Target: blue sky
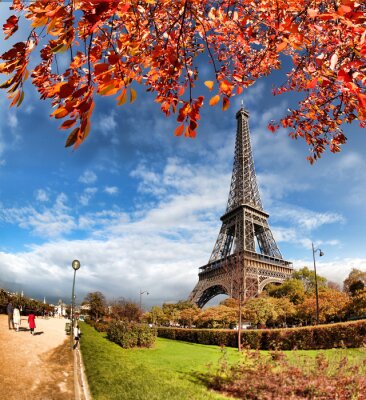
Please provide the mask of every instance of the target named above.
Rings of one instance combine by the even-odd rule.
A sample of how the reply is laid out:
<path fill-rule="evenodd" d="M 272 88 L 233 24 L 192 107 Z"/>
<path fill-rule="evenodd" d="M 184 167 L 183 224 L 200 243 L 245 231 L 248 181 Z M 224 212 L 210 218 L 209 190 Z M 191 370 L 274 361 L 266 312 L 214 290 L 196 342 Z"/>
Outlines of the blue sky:
<path fill-rule="evenodd" d="M 270 119 L 280 119 L 294 100 L 293 96 L 273 98 L 271 91 L 272 83 L 282 77 L 278 74 L 260 81 L 235 100 L 227 112 L 204 105 L 198 136 L 195 140 L 174 137 L 175 118 L 165 118 L 151 95 L 139 90 L 135 104 L 116 107 L 114 98 L 98 98 L 90 135 L 85 143 L 76 151 L 64 148 L 66 132 L 58 130 L 58 124 L 49 118 L 50 107 L 47 102 L 39 101 L 37 93 L 30 86 L 20 109 L 9 109 L 5 93 L 0 93 L 0 284 L 39 298 L 70 300 L 72 277 L 71 261 L 76 258 L 82 263 L 77 275 L 77 300 L 81 301 L 87 292 L 100 290 L 110 299 L 122 297 L 138 301 L 140 289 L 150 291 L 143 299 L 145 306 L 187 298 L 198 279 L 198 267 L 207 263 L 221 225 L 220 217 L 225 211 L 231 175 L 236 127 L 235 114 L 242 100 L 250 113 L 251 138 L 258 181 L 264 208 L 270 215 L 270 225 L 283 256 L 298 268 L 305 266 L 312 267 L 311 241 L 323 250 L 326 256 L 317 259 L 318 273 L 340 284 L 353 267 L 366 270 L 365 230 L 366 210 L 364 203 L 366 188 L 365 132 L 355 124 L 346 128 L 348 142 L 339 155 L 327 154 L 312 166 L 306 161 L 308 150 L 305 142 L 291 140 L 283 129 L 274 135 L 265 128 Z M 202 66 L 203 79 L 210 78 L 208 68 Z M 0 44 L 1 53 L 6 47 L 3 40 Z"/>

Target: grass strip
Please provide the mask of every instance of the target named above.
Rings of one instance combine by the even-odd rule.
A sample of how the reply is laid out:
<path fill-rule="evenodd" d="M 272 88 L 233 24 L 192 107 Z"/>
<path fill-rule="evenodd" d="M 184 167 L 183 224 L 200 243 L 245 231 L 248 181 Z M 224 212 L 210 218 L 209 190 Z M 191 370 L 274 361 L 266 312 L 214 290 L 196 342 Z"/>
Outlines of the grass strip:
<path fill-rule="evenodd" d="M 91 392 L 95 400 L 126 400 L 166 400 L 211 400 L 228 399 L 209 390 L 200 378 L 200 374 L 207 373 L 207 365 L 211 364 L 216 367 L 222 354 L 220 347 L 216 346 L 207 346 L 158 338 L 155 346 L 151 349 L 124 349 L 106 339 L 104 333 L 99 333 L 86 324 L 82 324 L 81 348 L 87 376 Z M 240 357 L 236 349 L 227 349 L 227 357 L 230 362 L 238 361 Z"/>

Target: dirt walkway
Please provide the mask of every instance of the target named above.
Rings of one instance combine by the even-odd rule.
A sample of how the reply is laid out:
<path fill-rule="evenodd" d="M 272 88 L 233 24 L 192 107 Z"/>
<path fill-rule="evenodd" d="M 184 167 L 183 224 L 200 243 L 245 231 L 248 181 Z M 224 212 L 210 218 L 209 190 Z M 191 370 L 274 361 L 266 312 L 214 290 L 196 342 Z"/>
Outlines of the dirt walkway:
<path fill-rule="evenodd" d="M 17 332 L 8 329 L 7 315 L 0 315 L 0 399 L 15 400 L 65 400 L 74 398 L 73 354 L 70 348 L 70 337 L 64 334 L 65 320 L 55 318 L 45 319 L 36 317 L 36 326 L 35 335 L 30 334 L 26 317 L 22 317 L 21 330 Z"/>

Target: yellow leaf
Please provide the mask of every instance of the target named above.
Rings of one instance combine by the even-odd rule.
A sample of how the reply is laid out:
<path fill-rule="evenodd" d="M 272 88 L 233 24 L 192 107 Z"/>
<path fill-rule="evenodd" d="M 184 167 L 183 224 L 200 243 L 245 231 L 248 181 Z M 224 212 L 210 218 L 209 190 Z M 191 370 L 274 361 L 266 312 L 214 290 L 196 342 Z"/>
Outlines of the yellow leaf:
<path fill-rule="evenodd" d="M 108 85 L 101 90 L 99 92 L 100 95 L 104 96 L 108 96 L 116 94 L 116 92 L 120 89 L 117 87 L 115 87 L 114 83 Z"/>
<path fill-rule="evenodd" d="M 130 102 L 131 104 L 135 101 L 137 94 L 135 90 L 131 88 L 130 91 Z"/>
<path fill-rule="evenodd" d="M 211 92 L 214 86 L 214 82 L 212 81 L 205 81 L 204 83 L 207 88 L 208 86 L 208 88 Z"/>
<path fill-rule="evenodd" d="M 220 96 L 219 95 L 215 95 L 217 96 L 212 97 L 209 102 L 210 105 L 212 106 L 216 105 L 219 101 L 220 100 Z"/>
<path fill-rule="evenodd" d="M 124 88 L 121 93 L 117 98 L 117 105 L 119 106 L 125 104 L 127 99 L 127 92 L 125 88 Z"/>

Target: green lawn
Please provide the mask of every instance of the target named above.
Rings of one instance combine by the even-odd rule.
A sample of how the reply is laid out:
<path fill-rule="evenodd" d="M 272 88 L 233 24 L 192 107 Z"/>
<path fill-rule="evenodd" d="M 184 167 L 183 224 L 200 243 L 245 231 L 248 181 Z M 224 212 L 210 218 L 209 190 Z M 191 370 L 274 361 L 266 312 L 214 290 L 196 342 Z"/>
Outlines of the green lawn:
<path fill-rule="evenodd" d="M 85 323 L 81 326 L 82 333 L 81 347 L 90 389 L 95 400 L 113 399 L 124 400 L 183 400 L 228 399 L 208 390 L 200 378 L 200 374 L 207 374 L 209 364 L 216 368 L 223 351 L 217 346 L 207 346 L 158 338 L 155 347 L 151 349 L 136 349 L 126 350 L 107 340 L 104 334 L 99 333 Z M 365 360 L 365 349 L 334 349 L 323 351 L 329 360 L 337 361 L 346 356 L 355 363 L 360 363 Z M 284 353 L 296 363 L 300 361 L 298 357 L 305 355 L 315 358 L 319 351 L 293 351 Z M 240 356 L 236 349 L 226 348 L 226 355 L 229 362 L 234 362 L 240 360 Z"/>
<path fill-rule="evenodd" d="M 99 333 L 85 323 L 81 327 L 82 333 L 81 348 L 90 389 L 95 400 L 113 399 L 124 400 L 185 400 L 228 399 L 208 390 L 200 379 L 198 374 L 207 372 L 207 366 L 210 362 L 216 367 L 219 359 L 222 355 L 221 349 L 217 346 L 208 346 L 181 342 L 158 338 L 155 346 L 151 349 L 136 349 L 126 350 L 106 339 L 104 334 Z M 237 361 L 241 358 L 236 349 L 227 349 L 228 360 Z"/>

